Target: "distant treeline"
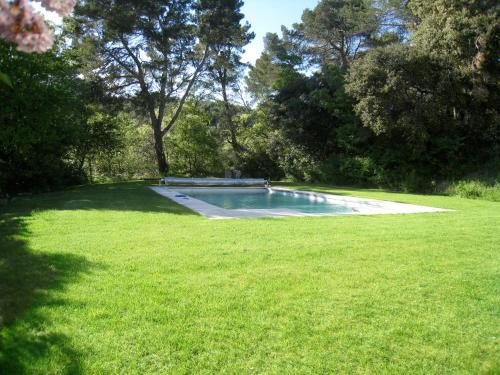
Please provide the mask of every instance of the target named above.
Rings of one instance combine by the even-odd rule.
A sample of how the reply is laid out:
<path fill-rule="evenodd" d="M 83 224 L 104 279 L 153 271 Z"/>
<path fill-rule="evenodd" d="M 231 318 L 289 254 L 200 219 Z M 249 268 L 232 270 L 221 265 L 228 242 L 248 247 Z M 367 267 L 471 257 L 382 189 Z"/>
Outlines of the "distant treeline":
<path fill-rule="evenodd" d="M 0 43 L 0 72 L 9 76 L 12 85 L 0 82 L 0 195 L 32 190 L 45 190 L 69 184 L 103 180 L 154 177 L 166 174 L 184 176 L 222 176 L 227 169 L 238 169 L 246 176 L 341 184 L 381 186 L 412 191 L 445 191 L 448 185 L 463 179 L 481 179 L 485 190 L 500 179 L 500 26 L 498 5 L 492 1 L 456 0 L 321 0 L 315 9 L 303 11 L 302 22 L 265 37 L 265 51 L 250 69 L 241 61 L 243 49 L 254 37 L 249 24 L 242 24 L 241 1 L 191 0 L 176 2 L 151 1 L 112 2 L 85 1 L 76 7 L 74 16 L 66 23 L 53 50 L 42 54 L 26 54 L 5 43 Z M 465 192 L 465 185 L 453 184 L 451 190 Z"/>

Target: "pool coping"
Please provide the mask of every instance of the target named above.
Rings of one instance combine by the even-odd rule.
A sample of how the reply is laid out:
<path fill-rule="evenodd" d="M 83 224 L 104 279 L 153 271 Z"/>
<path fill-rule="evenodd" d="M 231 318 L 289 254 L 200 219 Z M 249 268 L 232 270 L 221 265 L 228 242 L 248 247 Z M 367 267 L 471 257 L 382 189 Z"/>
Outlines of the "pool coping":
<path fill-rule="evenodd" d="M 399 214 L 429 213 L 436 212 L 448 212 L 453 210 L 388 201 L 379 200 L 304 191 L 280 187 L 276 188 L 230 188 L 226 187 L 220 188 L 209 187 L 209 188 L 181 186 L 181 187 L 150 186 L 149 188 L 155 192 L 191 210 L 211 219 L 256 218 L 312 217 L 339 216 L 368 215 Z M 351 208 L 355 212 L 339 213 L 306 213 L 290 209 L 283 208 L 269 209 L 227 209 L 219 207 L 189 196 L 181 191 L 192 190 L 195 189 L 227 189 L 234 190 L 265 189 L 273 191 L 295 194 L 306 195 L 315 199 L 319 198 L 337 204 L 346 205 Z"/>

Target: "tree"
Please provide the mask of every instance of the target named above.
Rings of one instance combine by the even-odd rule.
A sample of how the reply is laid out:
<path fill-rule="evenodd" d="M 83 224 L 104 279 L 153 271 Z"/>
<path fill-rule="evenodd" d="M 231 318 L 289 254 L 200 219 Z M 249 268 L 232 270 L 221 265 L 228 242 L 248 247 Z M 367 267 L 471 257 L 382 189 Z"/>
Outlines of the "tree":
<path fill-rule="evenodd" d="M 223 170 L 219 152 L 219 146 L 213 130 L 210 125 L 211 120 L 210 115 L 205 109 L 200 106 L 194 106 L 190 101 L 186 106 L 175 129 L 171 132 L 167 138 L 167 143 L 172 154 L 170 159 L 172 165 L 172 169 L 177 175 L 192 176 L 212 176 L 221 174 Z"/>
<path fill-rule="evenodd" d="M 83 171 L 86 163 L 87 165 L 87 176 L 91 184 L 94 180 L 95 165 L 98 160 L 109 160 L 123 145 L 121 130 L 126 120 L 121 115 L 114 113 L 107 113 L 106 109 L 96 104 L 87 103 L 85 107 L 87 114 L 87 118 L 81 125 L 81 135 L 78 139 L 75 149 L 75 157 L 77 160 L 77 166 L 78 170 Z"/>
<path fill-rule="evenodd" d="M 366 0 L 323 0 L 312 10 L 306 9 L 303 14 L 302 19 L 304 26 L 304 34 L 311 44 L 310 50 L 316 61 L 322 65 L 329 64 L 335 64 L 345 71 L 350 64 L 362 51 L 368 47 L 370 39 L 378 29 L 379 24 L 375 8 L 372 5 L 372 1 Z"/>
<path fill-rule="evenodd" d="M 305 71 L 308 67 L 305 59 L 306 51 L 306 47 L 301 24 L 294 24 L 290 30 L 283 26 L 281 27 L 281 37 L 275 33 L 267 33 L 264 39 L 264 50 L 254 66 L 251 66 L 246 79 L 247 90 L 251 93 L 254 98 L 261 101 L 265 99 L 276 90 L 276 85 L 279 80 L 281 75 L 288 71 Z"/>
<path fill-rule="evenodd" d="M 38 54 L 28 54 L 17 51 L 14 45 L 0 42 L 0 70 L 9 71 L 12 78 L 12 87 L 0 87 L 0 100 L 2 104 L 0 114 L 0 195 L 33 190 L 45 190 L 84 180 L 82 161 L 87 155 L 81 152 L 83 143 L 87 145 L 89 152 L 111 151 L 116 144 L 113 131 L 109 131 L 108 123 L 102 123 L 98 126 L 99 132 L 88 120 L 94 111 L 87 105 L 92 101 L 90 86 L 78 78 L 78 69 L 62 54 L 54 51 Z"/>
<path fill-rule="evenodd" d="M 274 84 L 277 80 L 281 69 L 278 65 L 274 64 L 272 56 L 268 53 L 264 52 L 256 61 L 254 66 L 251 66 L 245 81 L 248 92 L 252 95 L 255 100 L 261 101 L 267 98 L 272 93 Z"/>
<path fill-rule="evenodd" d="M 221 9 L 230 13 L 239 9 L 241 3 L 213 0 L 206 0 L 199 2 L 192 0 L 134 1 L 130 0 L 120 1 L 87 0 L 75 8 L 76 24 L 73 29 L 80 33 L 79 43 L 82 51 L 97 52 L 99 63 L 94 73 L 108 82 L 110 92 L 125 94 L 138 92 L 144 106 L 148 112 L 150 124 L 153 130 L 158 169 L 161 174 L 168 174 L 168 167 L 163 139 L 173 128 L 192 89 L 207 61 L 211 48 L 227 36 L 234 19 L 219 24 L 217 16 Z M 168 120 L 164 123 L 168 105 L 176 107 Z M 88 54 L 87 61 L 95 60 L 95 56 Z"/>
<path fill-rule="evenodd" d="M 457 80 L 447 75 L 444 69 L 444 62 L 439 59 L 435 59 L 420 51 L 409 46 L 392 46 L 371 51 L 364 59 L 358 61 L 352 66 L 348 79 L 348 91 L 358 102 L 355 107 L 363 123 L 377 134 L 389 133 L 394 130 L 402 131 L 413 144 L 417 144 L 429 137 L 427 130 L 431 128 L 453 123 L 452 107 L 457 108 L 461 105 L 459 95 L 460 88 Z"/>
<path fill-rule="evenodd" d="M 244 71 L 245 65 L 241 60 L 243 49 L 254 37 L 254 33 L 249 32 L 250 28 L 250 24 L 241 25 L 240 23 L 244 16 L 241 12 L 234 10 L 239 10 L 244 3 L 240 0 L 230 0 L 230 6 L 224 7 L 219 7 L 218 22 L 226 24 L 227 35 L 221 35 L 217 43 L 213 45 L 211 58 L 209 62 L 209 72 L 211 80 L 220 86 L 221 93 L 224 106 L 224 118 L 225 126 L 229 131 L 230 137 L 229 141 L 237 158 L 243 149 L 237 138 L 237 127 L 233 118 L 235 114 L 234 108 L 230 101 L 230 91 L 240 91 L 239 83 Z"/>
<path fill-rule="evenodd" d="M 392 147 L 381 152 L 395 165 L 406 165 L 406 174 L 412 174 L 429 183 L 432 178 L 452 178 L 477 169 L 477 165 L 485 164 L 498 153 L 500 142 L 500 117 L 498 112 L 499 50 L 499 27 L 493 2 L 458 1 L 412 1 L 409 5 L 413 18 L 411 44 L 374 49 L 351 66 L 347 87 L 348 91 L 357 101 L 356 110 L 364 125 L 380 135 L 379 140 Z M 387 157 L 388 152 L 392 152 L 393 157 Z"/>
<path fill-rule="evenodd" d="M 356 121 L 352 111 L 352 104 L 349 97 L 344 93 L 344 83 L 342 74 L 337 67 L 331 66 L 309 77 L 305 76 L 296 72 L 283 77 L 278 91 L 272 98 L 270 116 L 272 124 L 283 132 L 285 138 L 295 145 L 306 151 L 314 160 L 319 161 L 325 160 L 332 152 L 338 151 L 337 134 L 339 129 Z"/>
<path fill-rule="evenodd" d="M 449 1 L 439 0 L 431 2 L 416 0 L 410 2 L 408 7 L 414 16 L 415 21 L 411 26 L 413 32 L 412 41 L 415 47 L 431 56 L 443 58 L 456 75 L 465 81 L 467 86 L 466 90 L 473 100 L 487 104 L 489 108 L 497 107 L 499 90 L 500 64 L 499 54 L 500 46 L 500 25 L 498 4 L 494 1 L 457 0 Z"/>

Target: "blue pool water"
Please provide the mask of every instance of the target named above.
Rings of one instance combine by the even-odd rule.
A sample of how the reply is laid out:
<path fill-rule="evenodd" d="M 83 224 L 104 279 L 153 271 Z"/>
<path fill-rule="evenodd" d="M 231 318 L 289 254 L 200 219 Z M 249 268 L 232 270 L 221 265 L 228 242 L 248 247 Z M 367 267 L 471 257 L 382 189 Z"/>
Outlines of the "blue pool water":
<path fill-rule="evenodd" d="M 353 211 L 350 208 L 342 205 L 334 204 L 327 202 L 324 198 L 299 194 L 295 194 L 291 192 L 277 191 L 270 191 L 266 189 L 249 189 L 247 192 L 240 189 L 234 191 L 221 189 L 208 189 L 204 191 L 202 189 L 193 191 L 183 191 L 183 193 L 189 196 L 203 201 L 212 205 L 227 209 L 290 209 L 305 213 L 349 213 Z"/>

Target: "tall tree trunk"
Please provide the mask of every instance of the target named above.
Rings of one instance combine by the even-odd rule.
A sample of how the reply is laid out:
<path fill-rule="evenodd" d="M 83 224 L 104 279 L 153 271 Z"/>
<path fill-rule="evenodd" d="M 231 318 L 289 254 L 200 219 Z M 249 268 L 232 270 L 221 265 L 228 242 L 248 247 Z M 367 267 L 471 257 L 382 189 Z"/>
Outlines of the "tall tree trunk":
<path fill-rule="evenodd" d="M 158 170 L 161 176 L 167 176 L 169 168 L 165 153 L 165 147 L 163 141 L 165 135 L 172 130 L 183 108 L 185 102 L 195 82 L 207 59 L 210 50 L 207 44 L 205 48 L 203 58 L 196 68 L 190 80 L 184 93 L 181 98 L 174 114 L 164 129 L 162 127 L 167 99 L 165 95 L 166 79 L 162 79 L 160 94 L 160 101 L 158 111 L 158 116 L 156 113 L 155 102 L 146 82 L 141 62 L 129 48 L 125 41 L 121 41 L 135 62 L 137 67 L 137 78 L 141 88 L 142 93 L 145 99 L 145 104 L 148 110 L 151 124 L 154 134 L 155 153 L 158 165 Z"/>
<path fill-rule="evenodd" d="M 197 78 L 205 63 L 210 51 L 208 44 L 205 48 L 203 57 L 192 76 L 184 93 L 181 98 L 174 114 L 164 129 L 162 127 L 165 112 L 166 98 L 163 94 L 160 102 L 158 116 L 155 115 L 154 104 L 149 106 L 151 107 L 150 112 L 151 123 L 154 131 L 155 151 L 158 164 L 158 169 L 161 176 L 166 176 L 169 171 L 169 165 L 166 158 L 165 151 L 165 147 L 162 139 L 172 130 L 183 108 L 185 102 Z M 143 86 L 143 92 L 148 92 L 145 83 Z M 161 91 L 163 92 L 165 86 L 162 85 Z M 150 103 L 154 102 L 150 99 Z"/>
<path fill-rule="evenodd" d="M 89 160 L 89 172 L 90 182 L 92 185 L 94 181 L 93 180 L 93 172 L 92 161 L 92 157 L 90 157 Z"/>
<path fill-rule="evenodd" d="M 232 116 L 231 109 L 227 93 L 227 89 L 225 81 L 225 77 L 221 82 L 222 89 L 222 93 L 224 104 L 226 121 L 230 132 L 231 144 L 236 156 L 239 158 L 241 153 L 243 149 L 239 144 L 237 140 L 236 132 L 236 128 Z"/>
<path fill-rule="evenodd" d="M 158 170 L 161 177 L 167 176 L 169 170 L 169 166 L 166 158 L 162 132 L 161 131 L 161 127 L 156 120 L 153 126 L 154 134 L 154 140 L 155 152 L 158 165 Z"/>

